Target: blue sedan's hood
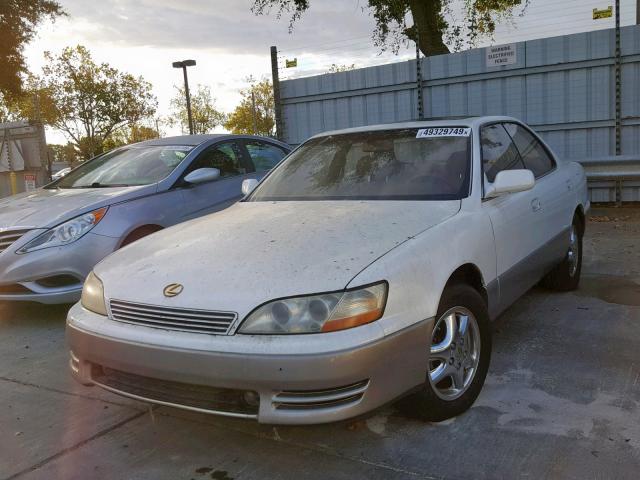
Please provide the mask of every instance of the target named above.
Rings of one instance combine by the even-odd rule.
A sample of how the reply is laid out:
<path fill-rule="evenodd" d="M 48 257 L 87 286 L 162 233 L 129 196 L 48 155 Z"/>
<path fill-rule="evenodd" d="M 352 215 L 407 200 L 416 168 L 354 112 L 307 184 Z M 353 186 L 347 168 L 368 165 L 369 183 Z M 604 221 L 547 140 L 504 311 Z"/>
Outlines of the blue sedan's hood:
<path fill-rule="evenodd" d="M 115 203 L 120 202 L 153 193 L 157 190 L 157 184 L 141 187 L 126 187 L 75 189 L 39 189 L 35 191 L 16 195 L 0 200 L 0 230 L 13 227 L 36 228 L 48 228 L 91 210 Z"/>

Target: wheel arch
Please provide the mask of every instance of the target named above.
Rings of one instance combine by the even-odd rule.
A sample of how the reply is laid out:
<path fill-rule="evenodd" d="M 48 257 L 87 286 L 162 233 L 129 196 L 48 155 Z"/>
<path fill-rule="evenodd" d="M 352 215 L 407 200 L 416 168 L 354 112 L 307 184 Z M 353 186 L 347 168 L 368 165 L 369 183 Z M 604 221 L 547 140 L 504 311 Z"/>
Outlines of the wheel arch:
<path fill-rule="evenodd" d="M 576 208 L 574 212 L 574 217 L 577 217 L 579 221 L 580 230 L 580 234 L 583 236 L 586 228 L 586 218 L 583 206 L 580 203 Z"/>
<path fill-rule="evenodd" d="M 156 232 L 164 229 L 163 225 L 155 224 L 145 224 L 136 227 L 128 232 L 126 235 L 124 235 L 120 243 L 120 248 L 134 242 L 134 241 Z"/>
<path fill-rule="evenodd" d="M 467 284 L 474 288 L 481 296 L 484 300 L 488 308 L 489 304 L 489 297 L 482 273 L 476 265 L 472 263 L 465 263 L 454 270 L 449 277 L 443 289 L 442 295 L 447 288 L 454 284 L 461 283 Z"/>

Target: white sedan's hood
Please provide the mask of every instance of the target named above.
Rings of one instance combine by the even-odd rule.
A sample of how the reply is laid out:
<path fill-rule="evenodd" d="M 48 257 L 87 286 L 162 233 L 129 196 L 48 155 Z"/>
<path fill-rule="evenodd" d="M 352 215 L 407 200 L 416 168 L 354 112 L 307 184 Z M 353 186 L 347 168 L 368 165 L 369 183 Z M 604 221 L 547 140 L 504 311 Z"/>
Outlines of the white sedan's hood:
<path fill-rule="evenodd" d="M 281 297 L 343 289 L 354 276 L 381 256 L 408 239 L 453 215 L 459 210 L 460 201 L 433 202 L 429 201 L 310 201 L 306 202 L 255 202 L 239 203 L 221 212 L 180 225 L 154 235 L 113 254 L 96 267 L 96 273 L 104 282 L 106 297 L 157 305 L 231 311 L 244 315 L 262 302 Z M 172 282 L 184 285 L 184 291 L 176 298 L 164 298 L 163 288 Z"/>
<path fill-rule="evenodd" d="M 152 193 L 157 189 L 156 185 L 141 187 L 126 187 L 75 189 L 39 189 L 32 192 L 19 194 L 0 200 L 0 230 L 13 227 L 44 228 L 51 227 L 91 210 L 118 202 L 127 200 Z"/>

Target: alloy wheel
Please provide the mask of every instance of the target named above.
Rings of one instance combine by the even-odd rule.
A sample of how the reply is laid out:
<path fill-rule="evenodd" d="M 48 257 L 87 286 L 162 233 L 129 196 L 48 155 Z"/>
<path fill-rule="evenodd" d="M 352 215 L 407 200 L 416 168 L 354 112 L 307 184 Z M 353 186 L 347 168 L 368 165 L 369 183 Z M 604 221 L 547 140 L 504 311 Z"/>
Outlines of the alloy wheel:
<path fill-rule="evenodd" d="M 579 252 L 580 246 L 579 237 L 575 225 L 571 225 L 569 250 L 567 254 L 567 258 L 569 269 L 569 276 L 574 277 L 577 271 L 579 259 Z"/>
<path fill-rule="evenodd" d="M 437 320 L 433 330 L 428 372 L 430 382 L 435 392 L 441 399 L 450 401 L 459 398 L 471 385 L 479 364 L 481 347 L 480 332 L 476 318 L 471 311 L 463 307 L 458 306 L 448 310 Z"/>

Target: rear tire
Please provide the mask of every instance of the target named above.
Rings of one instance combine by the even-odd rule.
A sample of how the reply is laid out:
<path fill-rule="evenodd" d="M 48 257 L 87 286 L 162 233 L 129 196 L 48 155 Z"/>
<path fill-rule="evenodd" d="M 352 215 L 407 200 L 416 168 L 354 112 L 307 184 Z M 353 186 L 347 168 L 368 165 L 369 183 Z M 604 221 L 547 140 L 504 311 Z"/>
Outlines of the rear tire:
<path fill-rule="evenodd" d="M 425 367 L 426 375 L 425 382 L 419 391 L 399 401 L 399 407 L 409 415 L 426 421 L 439 422 L 461 414 L 470 408 L 479 394 L 486 378 L 491 356 L 491 337 L 489 317 L 485 301 L 475 289 L 465 284 L 455 284 L 446 288 L 441 299 L 430 341 L 429 361 Z"/>
<path fill-rule="evenodd" d="M 576 217 L 574 217 L 570 231 L 569 245 L 567 253 L 562 262 L 558 265 L 544 278 L 542 284 L 546 287 L 558 291 L 571 291 L 577 289 L 579 284 L 582 264 L 582 245 L 583 229 L 580 220 Z"/>

